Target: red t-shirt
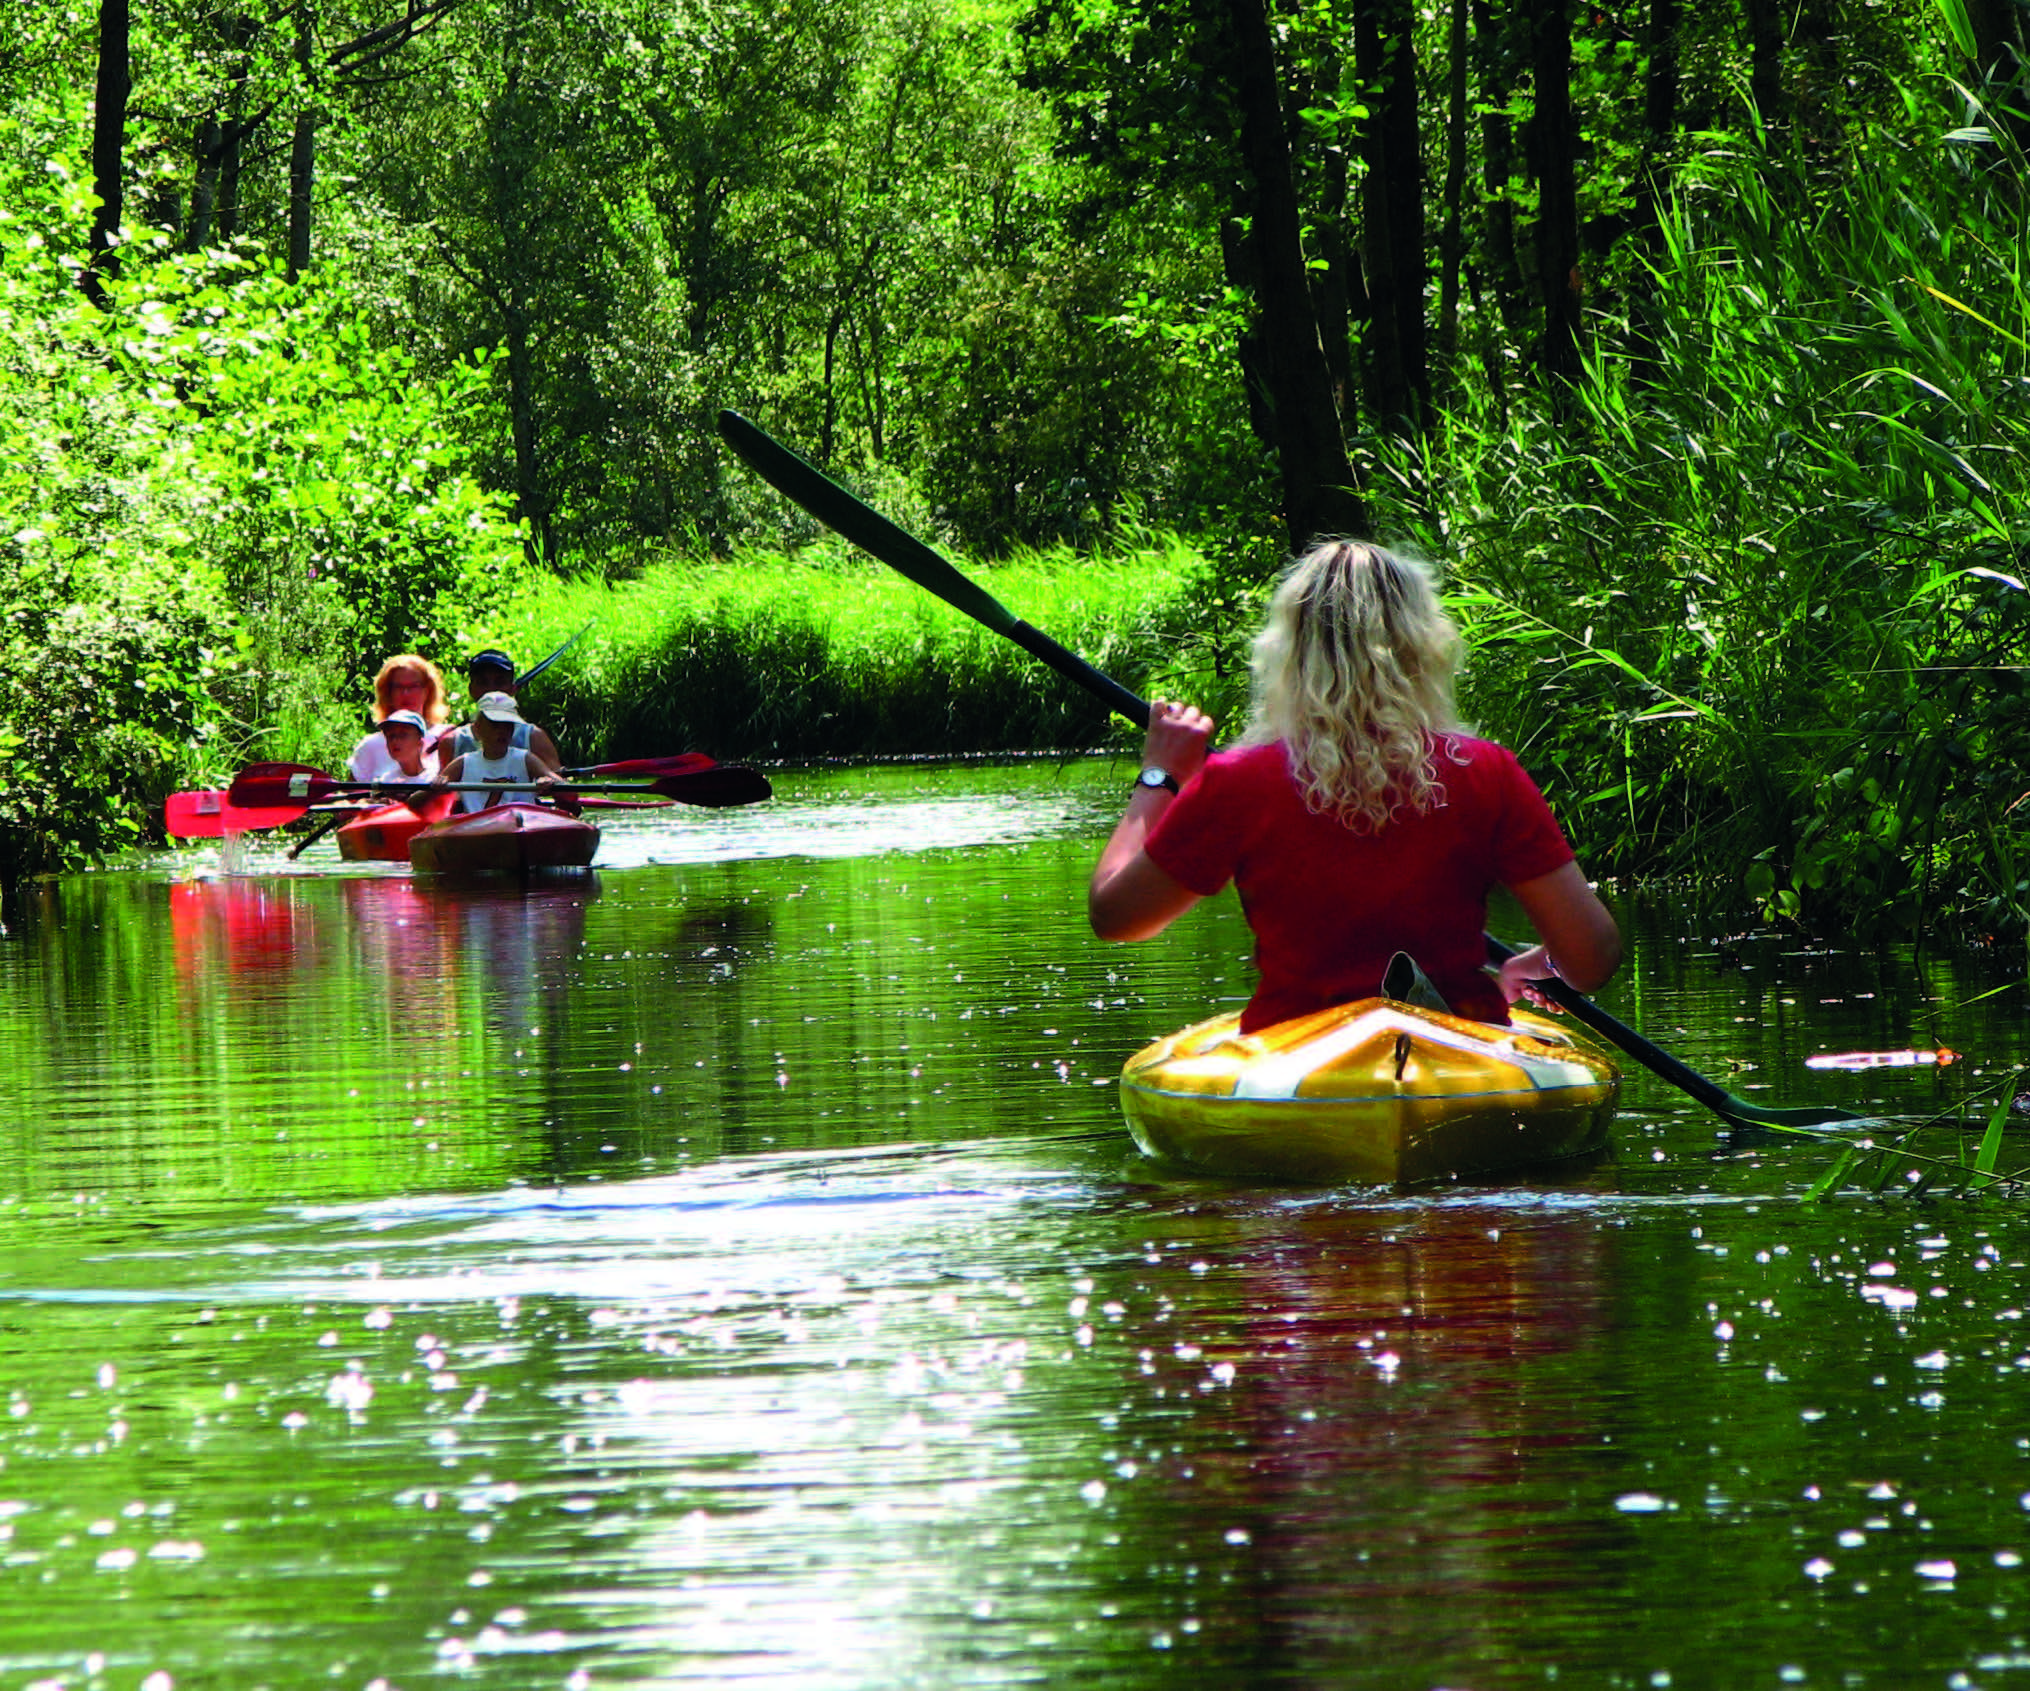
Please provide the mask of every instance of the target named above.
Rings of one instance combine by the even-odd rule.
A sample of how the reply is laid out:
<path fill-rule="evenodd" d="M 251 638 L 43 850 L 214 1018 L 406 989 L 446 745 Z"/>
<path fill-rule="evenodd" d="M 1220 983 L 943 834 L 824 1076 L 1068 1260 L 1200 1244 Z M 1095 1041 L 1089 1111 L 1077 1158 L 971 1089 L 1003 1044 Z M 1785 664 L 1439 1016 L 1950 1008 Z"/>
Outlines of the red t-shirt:
<path fill-rule="evenodd" d="M 1378 833 L 1360 833 L 1307 809 L 1280 742 L 1214 754 L 1166 809 L 1146 843 L 1149 858 L 1190 891 L 1208 897 L 1233 880 L 1256 940 L 1260 982 L 1241 1019 L 1243 1032 L 1377 993 L 1389 960 L 1399 950 L 1411 954 L 1457 1013 L 1498 1024 L 1509 1020 L 1499 987 L 1485 971 L 1486 901 L 1492 886 L 1523 883 L 1560 868 L 1574 856 L 1540 792 L 1509 751 L 1490 742 L 1455 734 L 1437 738 L 1435 768 L 1445 803 L 1422 816 L 1405 811 Z"/>

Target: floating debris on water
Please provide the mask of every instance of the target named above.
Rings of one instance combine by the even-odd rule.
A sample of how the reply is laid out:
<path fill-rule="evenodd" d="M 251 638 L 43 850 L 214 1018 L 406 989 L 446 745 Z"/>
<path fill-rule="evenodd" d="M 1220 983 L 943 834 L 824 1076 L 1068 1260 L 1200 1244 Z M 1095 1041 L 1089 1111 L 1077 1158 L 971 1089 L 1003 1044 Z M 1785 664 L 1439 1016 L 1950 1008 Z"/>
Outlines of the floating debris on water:
<path fill-rule="evenodd" d="M 1912 1049 L 1876 1052 L 1852 1052 L 1814 1055 L 1805 1059 L 1805 1066 L 1809 1069 L 1858 1071 L 1884 1067 L 1946 1066 L 1960 1059 L 1961 1054 L 1946 1048 L 1931 1049 Z"/>

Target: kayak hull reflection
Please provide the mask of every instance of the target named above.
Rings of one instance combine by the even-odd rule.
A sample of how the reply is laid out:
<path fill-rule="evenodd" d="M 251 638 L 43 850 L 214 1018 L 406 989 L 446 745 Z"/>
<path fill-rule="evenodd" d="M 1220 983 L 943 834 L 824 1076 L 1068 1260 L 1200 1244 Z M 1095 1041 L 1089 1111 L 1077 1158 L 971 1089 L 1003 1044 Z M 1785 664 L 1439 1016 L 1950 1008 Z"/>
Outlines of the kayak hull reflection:
<path fill-rule="evenodd" d="M 1242 1035 L 1237 1012 L 1194 1025 L 1155 1042 L 1127 1062 L 1120 1080 L 1122 1103 L 1131 1133 L 1144 1153 L 1180 1167 L 1227 1177 L 1322 1184 L 1349 1182 L 1412 1185 L 1553 1161 L 1597 1150 L 1605 1144 L 1619 1090 L 1619 1072 L 1605 1054 L 1548 1019 L 1517 1008 L 1513 1026 L 1501 1027 L 1372 997 Z"/>
<path fill-rule="evenodd" d="M 598 849 L 601 831 L 593 824 L 544 806 L 510 803 L 480 811 L 459 814 L 419 831 L 409 843 L 409 859 L 416 872 L 447 874 L 526 874 L 547 870 L 589 867 Z"/>

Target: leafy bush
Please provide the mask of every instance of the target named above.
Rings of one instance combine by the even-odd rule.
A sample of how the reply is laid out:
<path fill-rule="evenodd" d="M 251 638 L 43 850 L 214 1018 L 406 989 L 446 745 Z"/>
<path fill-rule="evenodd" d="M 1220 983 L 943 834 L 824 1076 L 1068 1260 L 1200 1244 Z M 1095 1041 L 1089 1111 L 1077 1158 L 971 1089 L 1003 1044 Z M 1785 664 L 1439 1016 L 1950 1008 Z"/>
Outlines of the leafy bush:
<path fill-rule="evenodd" d="M 513 526 L 465 472 L 454 423 L 484 377 L 478 366 L 432 382 L 350 320 L 337 282 L 299 285 L 225 254 L 183 256 L 145 245 L 129 249 L 102 313 L 76 289 L 77 256 L 56 245 L 56 232 L 89 226 L 87 197 L 57 150 L 39 171 L 0 149 L 0 754 L 0 885 L 92 859 L 146 834 L 168 789 L 230 768 L 247 755 L 327 754 L 356 738 L 366 682 L 387 652 L 439 637 L 455 603 L 469 615 L 521 553 Z"/>

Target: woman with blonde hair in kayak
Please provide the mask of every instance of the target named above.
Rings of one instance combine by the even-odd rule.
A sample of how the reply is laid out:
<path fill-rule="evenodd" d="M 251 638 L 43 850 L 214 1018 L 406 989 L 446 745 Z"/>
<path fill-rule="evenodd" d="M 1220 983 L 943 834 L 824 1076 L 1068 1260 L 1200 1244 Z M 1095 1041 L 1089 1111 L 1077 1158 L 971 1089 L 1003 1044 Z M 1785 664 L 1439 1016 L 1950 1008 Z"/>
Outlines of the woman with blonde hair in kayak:
<path fill-rule="evenodd" d="M 1253 651 L 1253 716 L 1234 749 L 1207 755 L 1215 723 L 1192 705 L 1155 701 L 1135 791 L 1092 876 L 1088 911 L 1099 938 L 1124 941 L 1153 937 L 1199 900 L 1234 882 L 1256 939 L 1260 982 L 1241 1019 L 1243 1032 L 1365 997 L 1418 980 L 1456 1014 L 1502 1024 L 1530 981 L 1556 975 L 1588 993 L 1612 976 L 1622 952 L 1616 923 L 1588 884 L 1539 790 L 1506 749 L 1468 733 L 1457 719 L 1452 690 L 1464 647 L 1422 562 L 1373 544 L 1334 539 L 1296 561 L 1279 585 Z M 1513 893 L 1543 941 L 1489 972 L 1484 937 L 1488 893 L 1499 884 Z"/>

